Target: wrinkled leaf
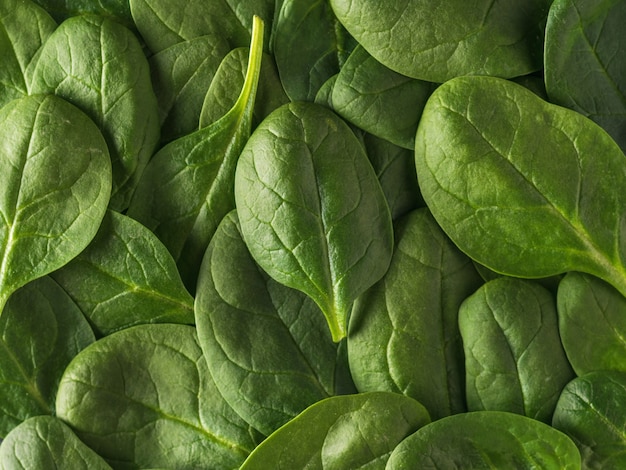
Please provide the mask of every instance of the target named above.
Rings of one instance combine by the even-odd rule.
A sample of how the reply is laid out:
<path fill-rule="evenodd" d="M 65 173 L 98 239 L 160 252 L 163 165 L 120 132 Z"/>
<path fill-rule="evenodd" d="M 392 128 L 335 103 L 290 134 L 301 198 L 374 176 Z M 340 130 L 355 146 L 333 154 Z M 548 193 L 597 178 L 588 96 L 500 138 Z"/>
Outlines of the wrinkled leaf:
<path fill-rule="evenodd" d="M 40 416 L 26 420 L 12 431 L 5 439 L 0 446 L 0 468 L 7 470 L 57 469 L 66 468 L 74 470 L 106 470 L 111 468 L 104 460 L 82 442 L 78 438 L 67 425 L 57 418 L 46 416 Z"/>
<path fill-rule="evenodd" d="M 313 403 L 338 393 L 345 379 L 336 379 L 338 372 L 338 347 L 332 340 L 323 316 L 313 301 L 300 292 L 278 284 L 266 275 L 253 261 L 242 239 L 236 214 L 232 211 L 221 223 L 207 250 L 200 273 L 195 307 L 199 339 L 210 370 L 223 396 L 244 419 L 267 436 Z"/>
<path fill-rule="evenodd" d="M 551 421 L 553 411 L 562 389 L 574 376 L 560 341 L 555 298 L 550 292 L 536 283 L 515 278 L 501 277 L 485 284 L 463 302 L 459 311 L 459 324 L 465 354 L 467 397 L 467 404 L 470 411 L 486 410 L 518 413 L 547 423 Z"/>
<path fill-rule="evenodd" d="M 110 210 L 106 215 L 95 238 L 85 250 L 64 267 L 53 273 L 53 277 L 74 300 L 98 332 L 105 335 L 130 326 L 143 323 L 185 323 L 190 324 L 194 323 L 193 298 L 185 289 L 172 257 L 155 235 L 142 225 L 130 218 Z"/>
<path fill-rule="evenodd" d="M 265 469 L 288 470 L 302 468 L 332 470 L 364 468 L 373 469 L 383 469 L 388 458 L 395 446 L 422 426 L 431 421 L 424 407 L 418 402 L 402 395 L 386 392 L 373 392 L 360 394 L 328 398 L 310 407 L 269 437 L 257 447 L 242 466 L 241 470 Z"/>
<path fill-rule="evenodd" d="M 48 277 L 43 277 L 24 286 L 12 295 L 0 320 L 0 436 L 4 436 L 21 422 L 32 416 L 55 414 L 55 399 L 57 387 L 65 368 L 76 354 L 95 340 L 93 332 L 79 309 L 58 285 Z"/>
<path fill-rule="evenodd" d="M 595 275 L 614 285 L 622 294 L 626 294 L 626 239 L 622 227 L 625 223 L 626 193 L 615 189 L 626 186 L 626 158 L 614 141 L 595 123 L 576 112 L 547 103 L 523 87 L 505 80 L 488 77 L 462 77 L 447 82 L 434 92 L 424 111 L 416 140 L 416 166 L 423 197 L 440 225 L 460 248 L 480 263 L 500 273 L 521 277 L 544 277 L 569 271 L 580 271 Z"/>
<path fill-rule="evenodd" d="M 174 468 L 237 468 L 255 446 L 252 430 L 226 403 L 219 393 L 207 368 L 193 326 L 160 324 L 135 326 L 105 337 L 84 350 L 70 363 L 61 380 L 57 397 L 57 414 L 73 428 L 81 440 L 106 459 L 111 466 L 122 469 L 159 467 Z"/>
<path fill-rule="evenodd" d="M 463 348 L 458 326 L 458 310 L 462 301 L 482 283 L 470 260 L 458 250 L 439 228 L 427 209 L 418 209 L 400 219 L 395 226 L 396 246 L 390 267 L 383 279 L 358 299 L 351 315 L 348 339 L 348 355 L 352 374 L 359 391 L 387 390 L 412 397 L 424 405 L 433 419 L 465 411 L 465 376 L 463 364 Z"/>
<path fill-rule="evenodd" d="M 345 336 L 347 316 L 354 300 L 385 274 L 391 258 L 393 239 L 390 213 L 381 187 L 361 145 L 347 125 L 333 113 L 320 105 L 305 102 L 286 105 L 273 112 L 253 133 L 240 156 L 235 179 L 235 197 L 243 236 L 255 261 L 276 281 L 308 294 L 318 305 L 326 317 L 333 339 L 338 341 Z"/>
<path fill-rule="evenodd" d="M 87 116 L 71 104 L 52 95 L 27 97 L 13 101 L 0 110 L 0 173 L 4 181 L 0 189 L 0 311 L 11 293 L 28 282 L 60 268 L 83 250 L 95 235 L 106 210 L 111 190 L 111 167 L 106 144 L 99 130 Z"/>

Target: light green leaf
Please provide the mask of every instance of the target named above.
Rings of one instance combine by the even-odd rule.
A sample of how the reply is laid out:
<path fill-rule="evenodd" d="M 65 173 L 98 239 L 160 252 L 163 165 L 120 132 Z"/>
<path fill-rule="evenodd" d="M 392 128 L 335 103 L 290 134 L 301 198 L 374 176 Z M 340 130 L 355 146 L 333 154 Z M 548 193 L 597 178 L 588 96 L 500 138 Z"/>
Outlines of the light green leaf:
<path fill-rule="evenodd" d="M 361 145 L 345 122 L 323 106 L 304 102 L 285 105 L 274 112 L 255 130 L 240 156 L 235 179 L 235 198 L 243 236 L 255 261 L 273 278 L 284 285 L 300 290 L 314 299 L 326 317 L 333 339 L 338 341 L 345 336 L 347 316 L 354 300 L 386 272 L 392 252 L 393 239 L 390 213 L 381 187 Z"/>
<path fill-rule="evenodd" d="M 143 323 L 194 323 L 193 298 L 185 289 L 173 259 L 167 250 L 153 233 L 133 219 L 110 210 L 106 215 L 95 238 L 85 250 L 61 269 L 52 273 L 53 277 L 74 300 L 98 332 L 105 335 L 130 326 Z"/>
<path fill-rule="evenodd" d="M 0 174 L 3 182 L 0 186 L 0 312 L 11 293 L 28 282 L 58 269 L 80 253 L 94 237 L 106 210 L 111 190 L 111 166 L 106 144 L 100 132 L 93 122 L 77 108 L 58 97 L 38 95 L 12 101 L 0 110 Z"/>

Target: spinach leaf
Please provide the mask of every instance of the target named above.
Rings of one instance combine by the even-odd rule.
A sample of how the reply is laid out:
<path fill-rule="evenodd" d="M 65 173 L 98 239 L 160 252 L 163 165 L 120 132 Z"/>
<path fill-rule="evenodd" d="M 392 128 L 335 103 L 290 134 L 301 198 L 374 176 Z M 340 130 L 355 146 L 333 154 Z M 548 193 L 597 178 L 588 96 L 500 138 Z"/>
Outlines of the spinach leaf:
<path fill-rule="evenodd" d="M 28 94 L 26 74 L 29 67 L 41 46 L 57 26 L 56 23 L 48 13 L 30 0 L 3 0 L 0 4 L 0 64 L 0 107 L 14 99 L 22 97 Z"/>
<path fill-rule="evenodd" d="M 80 253 L 94 237 L 106 210 L 111 189 L 111 166 L 106 144 L 99 130 L 87 116 L 71 104 L 53 95 L 27 97 L 12 101 L 0 110 L 0 174 L 3 182 L 0 186 L 0 313 L 10 294 L 28 282 L 58 269 Z"/>
<path fill-rule="evenodd" d="M 21 469 L 25 470 L 34 469 L 46 469 L 69 468 L 73 470 L 106 470 L 111 468 L 105 461 L 79 439 L 68 426 L 58 419 L 50 416 L 38 416 L 26 420 L 13 430 L 5 439 L 0 446 L 0 468 L 5 469 Z"/>
<path fill-rule="evenodd" d="M 357 297 L 382 277 L 388 267 L 392 252 L 393 239 L 390 213 L 381 187 L 361 145 L 345 122 L 325 107 L 311 103 L 302 102 L 285 105 L 268 116 L 250 137 L 239 159 L 235 177 L 235 196 L 243 237 L 254 259 L 272 278 L 285 285 L 300 290 L 314 299 L 326 317 L 333 339 L 337 342 L 345 336 L 348 311 Z"/>
<path fill-rule="evenodd" d="M 57 415 L 74 429 L 80 439 L 102 456 L 115 468 L 237 468 L 255 446 L 254 433 L 225 402 L 216 387 L 204 361 L 194 328 L 186 325 L 157 324 L 136 326 L 115 333 L 97 341 L 77 355 L 67 368 L 61 380 L 57 396 Z"/>
<path fill-rule="evenodd" d="M 55 415 L 55 399 L 57 387 L 65 368 L 76 354 L 95 340 L 92 330 L 78 308 L 56 283 L 48 277 L 42 277 L 22 287 L 11 296 L 0 319 L 0 416 L 0 436 L 4 436 L 21 422 L 30 417 L 44 414 Z"/>
<path fill-rule="evenodd" d="M 423 197 L 441 226 L 461 249 L 482 264 L 500 273 L 521 277 L 543 277 L 569 271 L 580 271 L 595 275 L 614 285 L 622 294 L 626 294 L 626 240 L 621 229 L 626 205 L 626 193 L 614 189 L 626 186 L 626 159 L 617 144 L 595 123 L 576 112 L 547 103 L 523 87 L 505 80 L 489 77 L 461 77 L 448 82 L 437 89 L 427 104 L 418 131 L 416 142 L 416 166 Z"/>
<path fill-rule="evenodd" d="M 457 316 L 462 301 L 482 283 L 470 260 L 458 250 L 439 228 L 428 210 L 424 208 L 411 212 L 395 224 L 396 244 L 391 264 L 383 279 L 358 299 L 351 315 L 348 338 L 348 355 L 352 374 L 359 391 L 387 390 L 409 396 L 424 404 L 433 420 L 466 410 L 464 384 L 463 351 Z"/>
<path fill-rule="evenodd" d="M 61 22 L 70 17 L 85 14 L 95 14 L 111 18 L 127 27 L 132 28 L 133 24 L 128 0 L 34 0 L 40 5 L 51 15 L 58 21 Z"/>
<path fill-rule="evenodd" d="M 555 299 L 551 293 L 538 284 L 530 281 L 513 278 L 501 277 L 485 284 L 463 302 L 459 311 L 459 324 L 465 355 L 467 395 L 468 409 L 472 411 L 480 410 L 507 411 L 524 415 L 547 423 L 551 421 L 553 412 L 562 389 L 574 376 L 560 341 Z"/>
<path fill-rule="evenodd" d="M 130 326 L 143 323 L 194 323 L 193 298 L 185 289 L 173 259 L 168 251 L 151 231 L 132 219 L 110 210 L 106 215 L 95 238 L 87 248 L 65 266 L 51 275 L 73 299 L 100 335 L 105 335 Z"/>
<path fill-rule="evenodd" d="M 559 327 L 562 343 L 572 366 L 578 376 L 597 370 L 620 370 L 626 372 L 626 345 L 624 341 L 626 334 L 626 298 L 608 284 L 593 276 L 573 272 L 567 274 L 560 283 L 558 289 L 558 303 Z"/>
<path fill-rule="evenodd" d="M 234 104 L 240 91 L 244 84 L 246 72 L 248 66 L 249 48 L 238 48 L 230 51 L 221 63 L 209 88 L 204 99 L 200 116 L 200 128 L 206 127 L 221 118 Z M 262 58 L 258 85 L 254 106 L 252 124 L 252 128 L 256 127 L 265 117 L 280 106 L 289 102 L 279 78 L 274 59 L 270 54 L 264 53 Z"/>
<path fill-rule="evenodd" d="M 423 427 L 396 447 L 388 462 L 387 470 L 414 468 L 524 469 L 537 468 L 546 469 L 577 470 L 581 468 L 580 455 L 574 443 L 564 434 L 542 422 L 523 416 L 511 413 L 498 411 L 477 411 L 450 416 L 436 421 Z"/>
<path fill-rule="evenodd" d="M 250 133 L 252 115 L 261 65 L 264 23 L 256 16 L 249 64 L 244 85 L 236 102 L 227 114 L 211 125 L 174 141 L 162 148 L 152 159 L 147 167 L 130 204 L 128 215 L 136 219 L 154 232 L 170 251 L 176 260 L 184 282 L 190 292 L 195 292 L 195 286 L 200 263 L 207 246 L 220 221 L 235 205 L 233 192 L 235 168 L 240 153 Z"/>
<path fill-rule="evenodd" d="M 272 468 L 277 470 L 303 468 L 312 469 L 348 469 L 354 468 L 383 469 L 388 458 L 395 446 L 422 426 L 430 422 L 429 414 L 420 403 L 403 395 L 386 392 L 372 392 L 353 395 L 332 397 L 314 404 L 269 437 L 255 449 L 241 467 L 241 470 L 265 469 Z"/>
<path fill-rule="evenodd" d="M 161 141 L 168 142 L 197 130 L 204 98 L 223 58 L 227 55 L 230 49 L 226 40 L 222 36 L 206 35 L 175 44 L 151 56 L 150 61 L 154 89 L 158 100 L 161 121 Z M 242 89 L 238 87 L 237 92 Z"/>
<path fill-rule="evenodd" d="M 327 0 L 283 0 L 277 15 L 272 35 L 272 51 L 275 58 L 281 80 L 288 97 L 293 101 L 313 101 L 318 91 L 324 82 L 339 71 L 355 44 L 335 16 Z M 294 40 L 297 38 L 311 38 L 311 40 Z"/>
<path fill-rule="evenodd" d="M 123 26 L 107 18 L 91 15 L 84 15 L 71 18 L 63 22 L 48 39 L 44 45 L 33 72 L 30 93 L 53 93 L 71 102 L 91 117 L 101 130 L 109 146 L 113 170 L 113 188 L 110 204 L 116 211 L 125 209 L 142 171 L 158 141 L 158 117 L 156 100 L 151 85 L 148 64 L 137 37 Z"/>
<path fill-rule="evenodd" d="M 372 57 L 362 46 L 357 46 L 340 71 L 332 91 L 332 107 L 342 117 L 366 131 L 400 146 L 413 150 L 415 145 L 415 136 L 422 109 L 435 87 L 433 83 L 413 79 L 391 70 Z"/>
<path fill-rule="evenodd" d="M 626 62 L 620 59 L 623 50 L 626 46 L 626 38 L 623 27 L 626 21 L 626 3 L 619 0 L 556 0 L 551 7 L 546 29 L 545 64 L 545 80 L 547 91 L 551 101 L 574 110 L 592 119 L 606 130 L 621 147 L 626 152 Z"/>
<path fill-rule="evenodd" d="M 443 2 L 432 0 L 406 0 L 391 2 L 384 0 L 330 0 L 333 10 L 343 25 L 371 55 L 391 69 L 407 76 L 433 82 L 443 82 L 460 75 L 493 75 L 508 78 L 526 74 L 542 67 L 543 32 L 551 0 L 506 1 L 480 0 L 469 4 L 464 0 L 450 0 Z"/>
<path fill-rule="evenodd" d="M 623 405 L 626 401 L 626 373 L 618 371 L 598 371 L 589 373 L 575 379 L 566 386 L 558 402 L 552 423 L 555 428 L 569 435 L 577 445 L 581 454 L 584 468 L 623 468 L 626 464 L 626 410 Z"/>
<path fill-rule="evenodd" d="M 200 271 L 195 307 L 199 340 L 212 375 L 221 393 L 238 414 L 263 434 L 268 435 L 314 403 L 335 394 L 345 380 L 337 379 L 338 348 L 331 338 L 322 314 L 312 300 L 300 292 L 281 285 L 270 278 L 254 263 L 241 236 L 236 213 L 231 211 L 220 225 L 209 246 Z"/>

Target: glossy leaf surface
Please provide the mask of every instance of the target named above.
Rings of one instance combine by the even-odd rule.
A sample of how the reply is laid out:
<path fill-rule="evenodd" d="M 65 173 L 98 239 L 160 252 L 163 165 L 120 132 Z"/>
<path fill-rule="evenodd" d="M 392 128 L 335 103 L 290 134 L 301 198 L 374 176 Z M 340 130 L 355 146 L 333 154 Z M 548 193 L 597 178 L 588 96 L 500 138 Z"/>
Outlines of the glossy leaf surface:
<path fill-rule="evenodd" d="M 470 260 L 458 250 L 439 228 L 427 209 L 418 209 L 401 218 L 395 225 L 396 246 L 389 270 L 381 280 L 358 299 L 351 314 L 348 342 L 348 354 L 352 374 L 359 391 L 385 390 L 410 396 L 424 405 L 433 419 L 465 411 L 465 376 L 463 364 L 463 348 L 458 326 L 458 310 L 462 301 L 476 290 L 482 281 Z"/>
<path fill-rule="evenodd" d="M 24 286 L 12 295 L 0 319 L 0 435 L 4 436 L 18 424 L 32 416 L 55 414 L 55 398 L 58 384 L 66 367 L 76 354 L 95 340 L 93 332 L 79 309 L 61 288 L 50 277 L 43 277 Z"/>
<path fill-rule="evenodd" d="M 34 69 L 30 85 L 30 93 L 52 93 L 69 101 L 85 112 L 100 128 L 109 146 L 113 171 L 113 187 L 110 205 L 117 210 L 124 210 L 147 161 L 151 157 L 159 137 L 157 103 L 151 85 L 149 67 L 138 39 L 130 30 L 112 20 L 97 15 L 85 15 L 70 18 L 62 23 L 48 39 L 42 49 Z"/>
<path fill-rule="evenodd" d="M 393 241 L 390 213 L 380 185 L 361 145 L 347 125 L 327 108 L 311 103 L 293 103 L 277 109 L 257 128 L 247 143 L 240 157 L 235 177 L 235 198 L 244 239 L 255 261 L 278 282 L 302 291 L 314 299 L 325 315 L 334 340 L 338 341 L 345 336 L 347 316 L 354 300 L 386 272 L 391 257 Z"/>
<path fill-rule="evenodd" d="M 626 159 L 617 144 L 595 123 L 576 112 L 547 103 L 525 88 L 505 80 L 488 77 L 462 77 L 450 81 L 438 88 L 426 106 L 416 139 L 416 166 L 422 194 L 438 222 L 456 244 L 478 262 L 500 273 L 521 277 L 544 277 L 568 271 L 580 271 L 593 274 L 613 284 L 622 294 L 626 294 L 626 239 L 622 227 L 625 223 L 626 193 L 614 190 L 626 185 Z"/>
<path fill-rule="evenodd" d="M 170 254 L 154 234 L 133 219 L 110 210 L 106 215 L 95 238 L 87 248 L 60 270 L 51 275 L 74 300 L 99 334 L 106 334 L 141 323 L 194 323 L 193 299 L 184 287 L 174 261 Z"/>
<path fill-rule="evenodd" d="M 462 335 L 466 368 L 467 404 L 470 411 L 486 410 L 518 413 L 547 423 L 551 421 L 553 411 L 562 389 L 574 376 L 560 341 L 555 299 L 551 293 L 536 283 L 515 278 L 502 277 L 486 283 L 463 302 L 459 311 L 459 327 Z"/>
<path fill-rule="evenodd" d="M 391 3 L 386 0 L 330 0 L 333 10 L 343 25 L 371 55 L 391 69 L 408 76 L 434 82 L 443 82 L 460 75 L 493 75 L 508 78 L 526 74 L 542 67 L 542 42 L 545 23 L 551 0 L 535 0 L 520 2 L 516 0 L 497 1 L 481 0 L 470 4 L 462 0 L 450 0 L 442 3 L 434 0 L 405 0 Z"/>
<path fill-rule="evenodd" d="M 564 434 L 545 424 L 527 417 L 505 412 L 493 411 L 478 411 L 446 417 L 423 427 L 398 445 L 388 461 L 386 470 L 397 470 L 411 468 L 427 468 L 516 469 L 539 468 L 546 469 L 577 470 L 581 468 L 580 455 L 574 443 Z"/>
<path fill-rule="evenodd" d="M 571 381 L 563 391 L 556 408 L 552 424 L 556 428 L 569 435 L 579 447 L 584 468 L 622 468 L 626 463 L 626 413 L 622 405 L 626 399 L 626 373 L 618 371 L 598 371 L 583 375 Z"/>
<path fill-rule="evenodd" d="M 10 470 L 48 469 L 67 468 L 74 470 L 107 470 L 111 468 L 105 461 L 79 439 L 66 424 L 56 418 L 48 416 L 40 416 L 26 420 L 11 432 L 0 445 L 0 468 Z"/>
<path fill-rule="evenodd" d="M 132 327 L 103 338 L 81 352 L 68 366 L 60 383 L 57 398 L 57 414 L 73 428 L 81 440 L 106 459 L 114 468 L 236 468 L 255 446 L 252 430 L 226 403 L 217 390 L 204 361 L 194 328 L 190 326 L 162 324 Z"/>
<path fill-rule="evenodd" d="M 60 268 L 84 249 L 95 235 L 106 210 L 111 190 L 111 166 L 106 144 L 99 130 L 87 116 L 71 104 L 54 96 L 32 96 L 13 101 L 0 110 L 0 173 L 4 181 L 0 189 L 0 311 L 11 293 L 28 282 Z"/>
<path fill-rule="evenodd" d="M 329 398 L 313 405 L 273 434 L 257 447 L 242 466 L 240 470 L 248 470 L 273 468 L 277 470 L 298 468 L 317 469 L 336 469 L 363 468 L 382 469 L 395 446 L 422 426 L 430 422 L 428 414 L 421 404 L 410 398 L 397 394 L 386 392 L 373 392 L 369 393 Z"/>

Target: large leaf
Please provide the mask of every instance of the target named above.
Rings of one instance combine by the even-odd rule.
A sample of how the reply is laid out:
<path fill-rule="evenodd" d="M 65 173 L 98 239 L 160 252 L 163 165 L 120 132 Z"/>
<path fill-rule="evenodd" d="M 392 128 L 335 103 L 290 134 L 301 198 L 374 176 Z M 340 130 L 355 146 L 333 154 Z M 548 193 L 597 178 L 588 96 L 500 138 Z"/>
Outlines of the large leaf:
<path fill-rule="evenodd" d="M 562 389 L 574 376 L 560 341 L 555 297 L 539 284 L 515 278 L 501 277 L 485 284 L 463 302 L 459 311 L 459 323 L 465 354 L 467 394 L 467 404 L 470 411 L 482 410 L 507 411 L 524 415 L 547 423 L 551 421 L 553 412 Z"/>
<path fill-rule="evenodd" d="M 223 117 L 209 126 L 174 141 L 161 149 L 153 158 L 148 166 L 132 199 L 128 214 L 155 232 L 175 258 L 186 286 L 193 294 L 201 260 L 208 244 L 220 221 L 235 206 L 234 193 L 235 168 L 241 151 L 250 134 L 252 115 L 261 66 L 264 24 L 260 18 L 256 17 L 250 52 L 250 58 L 245 82 L 234 105 Z"/>
<path fill-rule="evenodd" d="M 521 415 L 498 411 L 478 411 L 446 417 L 423 427 L 398 445 L 388 461 L 387 470 L 422 469 L 426 468 L 443 469 L 542 469 L 577 470 L 581 468 L 580 455 L 575 445 L 566 435 L 543 423 Z"/>
<path fill-rule="evenodd" d="M 27 420 L 17 427 L 7 436 L 0 446 L 0 468 L 7 470 L 23 470 L 38 469 L 42 470 L 66 468 L 74 470 L 107 470 L 112 469 L 105 461 L 79 439 L 66 424 L 57 418 L 46 416 L 39 416 Z"/>
<path fill-rule="evenodd" d="M 207 250 L 200 273 L 195 307 L 199 340 L 210 370 L 222 395 L 243 418 L 267 436 L 313 403 L 342 391 L 343 382 L 349 382 L 349 377 L 343 377 L 338 361 L 346 359 L 338 355 L 338 347 L 332 340 L 323 316 L 314 302 L 299 291 L 286 287 L 272 280 L 254 263 L 241 237 L 236 212 L 231 212 L 221 223 Z"/>
<path fill-rule="evenodd" d="M 458 311 L 462 301 L 476 289 L 482 282 L 471 261 L 457 249 L 439 228 L 427 209 L 420 209 L 410 213 L 398 221 L 395 227 L 396 246 L 390 267 L 383 279 L 358 299 L 351 315 L 348 339 L 348 355 L 352 374 L 359 391 L 387 390 L 412 397 L 424 405 L 433 419 L 465 411 L 465 373 L 463 365 L 463 348 L 458 326 Z"/>
<path fill-rule="evenodd" d="M 346 28 L 372 56 L 391 69 L 408 76 L 434 82 L 443 82 L 460 75 L 493 75 L 509 78 L 525 74 L 542 68 L 543 31 L 551 0 L 506 0 L 502 1 L 482 0 L 469 3 L 465 0 L 406 0 L 391 2 L 384 0 L 330 0 L 331 4 L 336 15 Z"/>
<path fill-rule="evenodd" d="M 567 385 L 558 401 L 552 424 L 556 428 L 569 435 L 578 446 L 582 457 L 584 468 L 610 469 L 624 468 L 626 464 L 626 410 L 623 405 L 626 401 L 626 373 L 618 371 L 599 371 L 589 373 L 575 379 Z"/>
<path fill-rule="evenodd" d="M 395 446 L 422 426 L 431 421 L 424 407 L 418 402 L 402 395 L 386 392 L 373 392 L 354 395 L 328 398 L 308 408 L 294 419 L 278 430 L 257 447 L 242 466 L 241 470 L 267 469 L 282 470 L 303 469 L 320 470 L 365 468 L 372 469 L 383 469 L 388 458 Z"/>
<path fill-rule="evenodd" d="M 623 27 L 626 22 L 626 3 L 620 0 L 556 0 L 551 7 L 546 29 L 545 78 L 546 88 L 551 101 L 575 110 L 589 117 L 605 129 L 618 143 L 626 152 L 626 61 L 621 60 L 622 51 L 626 48 L 626 35 Z"/>
<path fill-rule="evenodd" d="M 257 263 L 278 282 L 302 291 L 314 299 L 326 317 L 334 340 L 338 341 L 345 336 L 347 316 L 354 300 L 386 272 L 391 257 L 393 241 L 390 213 L 381 187 L 361 145 L 345 122 L 326 108 L 315 104 L 302 102 L 285 105 L 270 114 L 253 133 L 240 156 L 235 179 L 235 198 L 244 239 Z"/>
<path fill-rule="evenodd" d="M 111 166 L 106 144 L 99 130 L 87 116 L 71 104 L 54 96 L 32 96 L 13 101 L 0 110 L 0 174 L 3 180 L 0 189 L 0 311 L 11 293 L 28 282 L 58 269 L 80 253 L 95 235 L 106 210 L 111 190 Z"/>
<path fill-rule="evenodd" d="M 167 250 L 153 233 L 133 219 L 110 210 L 106 215 L 95 238 L 87 248 L 65 266 L 51 275 L 74 300 L 98 332 L 105 335 L 130 326 L 143 323 L 185 323 L 190 324 L 194 323 L 193 298 L 185 289 L 173 259 Z"/>
<path fill-rule="evenodd" d="M 162 467 L 171 468 L 237 468 L 256 445 L 251 428 L 227 405 L 217 389 L 206 366 L 193 326 L 160 324 L 135 326 L 103 338 L 82 351 L 70 364 L 62 377 L 57 396 L 57 415 L 71 426 L 82 440 L 115 467 L 121 469 Z"/>
<path fill-rule="evenodd" d="M 626 233 L 623 229 L 626 204 L 626 193 L 615 189 L 626 186 L 626 157 L 610 136 L 592 121 L 578 113 L 546 102 L 523 87 L 505 80 L 488 77 L 463 77 L 449 81 L 437 89 L 426 106 L 418 131 L 416 142 L 416 166 L 422 194 L 438 222 L 456 244 L 478 262 L 500 273 L 523 277 L 544 277 L 568 271 L 581 271 L 596 275 L 614 285 L 622 294 L 626 294 Z"/>
<path fill-rule="evenodd" d="M 58 285 L 48 277 L 43 277 L 24 286 L 12 295 L 0 320 L 0 436 L 5 436 L 10 430 L 29 417 L 40 415 L 54 415 L 57 386 L 66 367 L 76 354 L 95 340 L 93 332 L 79 309 Z"/>
<path fill-rule="evenodd" d="M 137 37 L 129 30 L 115 21 L 94 15 L 82 15 L 65 20 L 49 38 L 43 46 L 34 69 L 29 87 L 30 93 L 53 93 L 73 103 L 91 117 L 99 127 L 108 143 L 111 156 L 113 172 L 113 188 L 110 205 L 118 211 L 125 209 L 145 165 L 152 154 L 159 138 L 157 105 L 150 79 L 149 66 Z"/>

